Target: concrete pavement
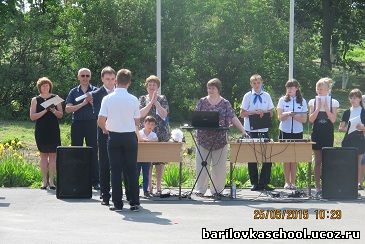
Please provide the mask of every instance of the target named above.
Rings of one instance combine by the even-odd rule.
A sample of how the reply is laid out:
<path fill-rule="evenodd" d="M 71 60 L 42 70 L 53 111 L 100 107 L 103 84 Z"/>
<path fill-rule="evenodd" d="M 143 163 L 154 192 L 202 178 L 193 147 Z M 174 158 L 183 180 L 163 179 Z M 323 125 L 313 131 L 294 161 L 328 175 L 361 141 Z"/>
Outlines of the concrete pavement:
<path fill-rule="evenodd" d="M 238 193 L 239 199 L 231 200 L 226 197 L 219 201 L 203 198 L 183 199 L 179 201 L 174 197 L 163 199 L 150 200 L 142 199 L 141 204 L 142 210 L 136 213 L 129 210 L 129 206 L 126 202 L 122 213 L 110 212 L 107 207 L 101 205 L 96 191 L 91 199 L 56 199 L 54 191 L 24 188 L 0 188 L 0 243 L 13 244 L 24 243 L 28 244 L 59 243 L 183 243 L 236 243 L 240 242 L 257 243 L 364 243 L 365 237 L 365 192 L 361 191 L 362 196 L 358 200 L 348 201 L 334 201 L 280 198 L 272 198 L 260 193 L 242 189 Z M 234 231 L 254 229 L 259 231 L 283 229 L 289 231 L 306 229 L 311 230 L 361 231 L 361 240 L 355 240 L 222 240 L 202 240 L 202 228 L 211 231 L 223 231 L 232 227 Z M 270 219 L 275 216 L 269 210 L 279 210 L 282 215 L 286 210 L 309 211 L 308 219 L 288 219 L 288 211 L 282 219 Z M 316 219 L 316 210 L 341 210 L 340 219 Z M 264 219 L 254 219 L 256 213 L 257 217 L 261 209 Z"/>

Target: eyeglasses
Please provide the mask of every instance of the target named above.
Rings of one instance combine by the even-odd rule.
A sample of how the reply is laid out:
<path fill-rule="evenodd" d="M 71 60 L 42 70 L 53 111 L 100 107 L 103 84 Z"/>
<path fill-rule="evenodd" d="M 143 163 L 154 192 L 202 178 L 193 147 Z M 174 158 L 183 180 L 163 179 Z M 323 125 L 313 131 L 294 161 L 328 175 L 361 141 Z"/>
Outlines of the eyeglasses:
<path fill-rule="evenodd" d="M 84 78 L 85 77 L 90 77 L 90 75 L 88 74 L 86 75 L 81 75 L 79 76 Z"/>

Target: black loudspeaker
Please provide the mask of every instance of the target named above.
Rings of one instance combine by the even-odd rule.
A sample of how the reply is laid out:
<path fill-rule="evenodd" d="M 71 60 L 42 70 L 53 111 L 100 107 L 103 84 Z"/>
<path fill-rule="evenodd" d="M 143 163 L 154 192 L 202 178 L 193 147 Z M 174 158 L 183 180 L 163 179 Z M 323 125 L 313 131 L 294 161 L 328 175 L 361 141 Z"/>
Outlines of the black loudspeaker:
<path fill-rule="evenodd" d="M 323 158 L 322 162 L 322 197 L 326 199 L 358 199 L 358 190 L 357 186 L 358 184 L 357 180 L 358 176 L 358 160 L 357 149 L 349 147 L 337 148 L 326 148 L 326 147 L 322 149 Z"/>
<path fill-rule="evenodd" d="M 67 198 L 92 198 L 91 173 L 92 147 L 71 146 L 69 147 L 57 147 L 57 160 L 56 164 L 57 170 L 57 182 L 56 195 L 58 199 Z"/>

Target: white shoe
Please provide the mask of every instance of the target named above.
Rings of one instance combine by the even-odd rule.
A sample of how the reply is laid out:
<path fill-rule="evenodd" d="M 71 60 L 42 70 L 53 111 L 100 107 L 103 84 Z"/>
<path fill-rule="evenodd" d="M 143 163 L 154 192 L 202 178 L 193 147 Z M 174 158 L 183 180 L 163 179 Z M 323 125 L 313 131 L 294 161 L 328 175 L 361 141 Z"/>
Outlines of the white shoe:
<path fill-rule="evenodd" d="M 290 189 L 292 190 L 296 190 L 298 188 L 293 184 L 291 184 Z"/>
<path fill-rule="evenodd" d="M 284 188 L 285 189 L 291 189 L 291 186 L 289 184 L 285 183 Z"/>

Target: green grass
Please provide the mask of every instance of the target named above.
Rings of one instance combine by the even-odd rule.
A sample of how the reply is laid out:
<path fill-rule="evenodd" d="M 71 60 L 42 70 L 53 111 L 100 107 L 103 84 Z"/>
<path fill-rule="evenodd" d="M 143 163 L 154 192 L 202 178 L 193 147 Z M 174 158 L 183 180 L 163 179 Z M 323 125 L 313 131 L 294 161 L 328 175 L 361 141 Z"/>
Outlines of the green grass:
<path fill-rule="evenodd" d="M 365 41 L 362 42 L 362 47 L 358 45 L 354 46 L 353 49 L 348 52 L 347 56 L 357 62 L 365 62 Z"/>
<path fill-rule="evenodd" d="M 12 140 L 17 137 L 23 144 L 25 146 L 31 149 L 35 149 L 36 151 L 36 146 L 34 136 L 34 130 L 35 122 L 27 121 L 0 121 L 0 143 L 8 140 Z M 70 125 L 65 123 L 64 124 L 60 124 L 61 138 L 62 145 L 69 145 L 70 139 L 69 140 L 70 134 Z"/>

